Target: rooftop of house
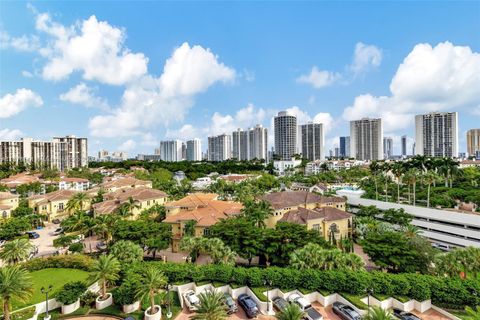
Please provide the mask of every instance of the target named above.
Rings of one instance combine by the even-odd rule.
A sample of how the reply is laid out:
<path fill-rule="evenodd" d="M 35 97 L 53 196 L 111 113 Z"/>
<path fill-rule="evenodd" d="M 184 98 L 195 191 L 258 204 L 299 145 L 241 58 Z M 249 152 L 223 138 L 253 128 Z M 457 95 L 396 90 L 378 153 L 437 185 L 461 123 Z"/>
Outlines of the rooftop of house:
<path fill-rule="evenodd" d="M 325 207 L 312 209 L 308 209 L 300 207 L 298 209 L 287 212 L 279 221 L 283 222 L 287 222 L 301 224 L 307 224 L 308 220 L 322 219 L 325 221 L 336 221 L 350 218 L 353 216 L 349 213 L 332 207 Z"/>
<path fill-rule="evenodd" d="M 10 193 L 11 192 L 0 192 L 0 200 L 9 199 L 19 198 L 19 195 Z"/>
<path fill-rule="evenodd" d="M 140 188 L 122 189 L 118 190 L 104 195 L 104 201 L 92 205 L 93 209 L 96 214 L 107 214 L 112 213 L 118 209 L 121 205 L 126 202 L 131 198 L 135 200 L 140 202 L 150 200 L 169 197 L 166 193 L 162 191 L 145 187 L 138 187 Z"/>
<path fill-rule="evenodd" d="M 70 190 L 58 190 L 53 192 L 39 195 L 36 195 L 29 197 L 29 200 L 37 200 L 36 203 L 38 204 L 42 204 L 55 201 L 68 200 L 74 195 L 79 192 L 78 191 Z"/>
<path fill-rule="evenodd" d="M 269 202 L 274 209 L 280 209 L 288 207 L 293 207 L 304 204 L 308 204 L 317 203 L 321 204 L 330 203 L 342 203 L 346 201 L 343 197 L 329 196 L 325 196 L 313 193 L 306 191 L 283 191 L 281 192 L 275 192 L 266 194 L 260 198 L 268 202 Z"/>
<path fill-rule="evenodd" d="M 30 174 L 23 172 L 25 173 L 19 173 L 6 178 L 0 180 L 0 183 L 6 185 L 7 187 L 14 188 L 17 186 L 24 184 L 27 184 L 35 182 L 39 182 L 43 179 L 40 178 L 40 174 Z"/>
<path fill-rule="evenodd" d="M 218 195 L 214 194 L 195 193 L 187 196 L 180 200 L 168 203 L 164 206 L 167 208 L 180 208 L 180 212 L 168 214 L 166 218 L 163 222 L 170 223 L 178 223 L 193 220 L 197 221 L 197 225 L 205 227 L 211 226 L 223 219 L 240 214 L 243 205 L 239 202 L 225 201 L 217 200 Z"/>
<path fill-rule="evenodd" d="M 128 187 L 143 186 L 147 186 L 151 185 L 152 182 L 138 179 L 131 177 L 120 177 L 114 180 L 105 182 L 99 185 L 99 187 L 107 189 L 108 188 L 119 188 Z"/>

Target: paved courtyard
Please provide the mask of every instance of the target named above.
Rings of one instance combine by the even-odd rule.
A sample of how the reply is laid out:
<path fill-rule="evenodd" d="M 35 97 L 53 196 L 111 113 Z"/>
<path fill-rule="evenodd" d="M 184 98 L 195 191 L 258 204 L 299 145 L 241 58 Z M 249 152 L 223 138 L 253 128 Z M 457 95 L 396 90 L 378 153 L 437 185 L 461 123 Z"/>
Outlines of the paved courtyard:
<path fill-rule="evenodd" d="M 32 244 L 38 248 L 38 252 L 36 257 L 38 257 L 55 254 L 57 249 L 53 246 L 53 240 L 59 237 L 53 235 L 54 230 L 60 226 L 55 224 L 46 222 L 44 229 L 33 230 L 41 236 L 36 239 L 31 239 Z"/>

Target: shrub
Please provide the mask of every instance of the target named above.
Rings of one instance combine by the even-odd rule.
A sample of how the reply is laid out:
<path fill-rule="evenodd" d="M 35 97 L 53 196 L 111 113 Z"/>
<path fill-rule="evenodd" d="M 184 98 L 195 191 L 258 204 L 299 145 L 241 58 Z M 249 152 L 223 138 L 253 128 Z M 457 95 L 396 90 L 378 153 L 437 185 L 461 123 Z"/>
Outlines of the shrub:
<path fill-rule="evenodd" d="M 81 253 L 83 250 L 83 244 L 81 243 L 73 243 L 75 244 L 71 244 L 68 249 L 70 252 L 77 253 Z"/>
<path fill-rule="evenodd" d="M 123 284 L 114 290 L 113 291 L 113 297 L 116 303 L 122 305 L 132 304 L 133 303 L 138 300 L 136 297 L 136 289 L 139 283 L 135 281 L 130 279 L 127 279 Z"/>
<path fill-rule="evenodd" d="M 80 297 L 81 304 L 84 306 L 88 306 L 89 307 L 93 306 L 94 303 L 98 295 L 98 294 L 92 291 L 88 290 Z"/>
<path fill-rule="evenodd" d="M 51 256 L 43 258 L 39 258 L 33 259 L 28 261 L 23 264 L 26 269 L 30 271 L 34 271 L 49 268 L 68 268 L 79 269 L 89 271 L 93 265 L 94 260 L 89 256 L 78 254 L 80 255 L 69 255 Z"/>
<path fill-rule="evenodd" d="M 65 284 L 61 290 L 57 293 L 56 298 L 57 301 L 62 303 L 66 305 L 71 304 L 77 301 L 87 289 L 87 287 L 83 282 L 77 281 L 76 282 L 72 282 Z"/>

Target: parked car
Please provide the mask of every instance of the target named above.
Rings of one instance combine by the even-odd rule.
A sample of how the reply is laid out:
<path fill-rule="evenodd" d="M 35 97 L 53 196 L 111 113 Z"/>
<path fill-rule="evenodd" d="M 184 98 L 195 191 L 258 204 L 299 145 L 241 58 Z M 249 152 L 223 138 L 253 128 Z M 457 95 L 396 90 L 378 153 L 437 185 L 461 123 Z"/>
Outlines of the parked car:
<path fill-rule="evenodd" d="M 225 307 L 226 309 L 228 314 L 232 314 L 236 312 L 237 312 L 238 308 L 237 305 L 233 299 L 228 293 L 224 293 L 224 299 Z"/>
<path fill-rule="evenodd" d="M 244 310 L 248 318 L 254 318 L 258 315 L 259 311 L 258 307 L 254 300 L 249 296 L 246 294 L 241 294 L 238 298 L 238 302 L 240 305 Z"/>
<path fill-rule="evenodd" d="M 323 317 L 315 308 L 311 307 L 305 310 L 304 320 L 323 320 Z"/>
<path fill-rule="evenodd" d="M 61 220 L 60 222 L 60 219 L 56 218 L 57 219 L 53 219 L 52 222 L 52 223 L 56 224 L 60 224 Z"/>
<path fill-rule="evenodd" d="M 61 234 L 64 233 L 64 229 L 61 227 L 58 228 L 53 231 L 53 235 L 56 236 Z"/>
<path fill-rule="evenodd" d="M 347 305 L 339 302 L 334 302 L 332 308 L 334 313 L 338 316 L 343 320 L 359 320 L 361 319 L 361 315 L 350 306 Z"/>
<path fill-rule="evenodd" d="M 33 231 L 28 231 L 24 233 L 27 234 L 30 239 L 36 239 L 40 237 L 40 236 L 37 232 Z"/>
<path fill-rule="evenodd" d="M 302 311 L 306 311 L 308 309 L 312 307 L 309 301 L 308 301 L 297 293 L 293 293 L 288 297 L 288 301 L 292 303 L 294 303 L 298 305 Z"/>
<path fill-rule="evenodd" d="M 196 311 L 198 308 L 200 304 L 200 301 L 198 297 L 193 290 L 187 290 L 183 295 L 185 302 L 187 306 L 190 311 Z"/>
<path fill-rule="evenodd" d="M 36 254 L 38 254 L 39 251 L 38 246 L 33 246 L 33 247 L 29 254 L 28 259 L 29 260 L 33 258 Z"/>
<path fill-rule="evenodd" d="M 289 304 L 284 298 L 280 297 L 277 297 L 273 299 L 272 302 L 275 308 L 279 311 L 281 311 L 285 309 L 288 305 Z"/>
<path fill-rule="evenodd" d="M 0 247 L 3 247 L 5 245 L 6 241 L 7 240 L 1 239 L 0 240 Z"/>
<path fill-rule="evenodd" d="M 73 240 L 72 238 L 72 243 L 78 243 L 84 240 L 84 238 L 85 238 L 83 234 L 81 234 L 77 235 Z M 106 248 L 106 245 L 104 245 L 104 247 L 105 249 L 101 249 L 103 250 L 107 249 Z M 103 248 L 103 246 L 101 247 Z"/>
<path fill-rule="evenodd" d="M 401 320 L 421 320 L 421 318 L 420 318 L 414 314 L 409 312 L 407 312 L 397 308 L 393 308 L 393 315 L 397 318 Z"/>
<path fill-rule="evenodd" d="M 96 244 L 96 248 L 100 251 L 104 251 L 107 250 L 107 246 L 106 243 L 102 242 L 100 242 Z"/>

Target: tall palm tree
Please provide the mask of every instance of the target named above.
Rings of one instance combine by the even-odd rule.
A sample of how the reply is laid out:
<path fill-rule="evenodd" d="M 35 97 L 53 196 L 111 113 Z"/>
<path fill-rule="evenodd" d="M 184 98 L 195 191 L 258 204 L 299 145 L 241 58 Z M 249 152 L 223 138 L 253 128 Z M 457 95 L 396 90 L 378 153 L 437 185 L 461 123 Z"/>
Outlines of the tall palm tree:
<path fill-rule="evenodd" d="M 155 306 L 155 294 L 159 292 L 163 288 L 167 282 L 167 279 L 163 273 L 153 265 L 149 265 L 142 271 L 139 285 L 137 287 L 136 296 L 141 300 L 148 296 L 150 304 L 150 314 L 155 314 L 159 310 L 154 310 Z"/>
<path fill-rule="evenodd" d="M 363 319 L 368 320 L 394 320 L 396 319 L 391 312 L 382 308 L 378 306 L 373 306 L 363 318 Z"/>
<path fill-rule="evenodd" d="M 416 204 L 416 186 L 419 174 L 419 170 L 416 168 L 411 168 L 409 171 L 409 175 L 411 176 L 411 180 L 413 189 L 413 196 L 412 203 L 414 207 Z"/>
<path fill-rule="evenodd" d="M 83 211 L 85 203 L 88 201 L 88 197 L 86 193 L 82 192 L 81 192 L 74 194 L 68 201 L 66 207 L 67 210 L 71 212 L 74 211 L 79 210 Z"/>
<path fill-rule="evenodd" d="M 190 318 L 196 320 L 223 320 L 227 318 L 227 313 L 225 309 L 223 292 L 216 292 L 212 290 L 207 291 L 199 295 L 200 305 L 195 315 Z"/>
<path fill-rule="evenodd" d="M 68 232 L 79 232 L 83 234 L 87 234 L 91 231 L 94 225 L 93 218 L 81 210 L 77 210 L 74 214 L 70 216 L 66 219 L 62 221 L 61 226 Z"/>
<path fill-rule="evenodd" d="M 269 202 L 263 200 L 261 201 L 248 201 L 244 203 L 244 207 L 242 210 L 242 214 L 247 217 L 258 227 L 265 228 L 265 220 L 272 215 L 273 215 L 274 211 Z"/>
<path fill-rule="evenodd" d="M 95 225 L 94 229 L 95 233 L 102 235 L 102 236 L 106 243 L 110 242 L 112 238 L 112 230 L 117 220 L 115 216 L 106 214 L 108 215 L 102 215 L 98 216 L 94 219 Z"/>
<path fill-rule="evenodd" d="M 29 273 L 24 269 L 18 266 L 7 266 L 0 269 L 0 296 L 3 301 L 3 311 L 5 320 L 10 320 L 10 300 L 14 299 L 22 301 L 26 301 L 31 295 L 33 291 L 33 284 L 30 277 Z"/>
<path fill-rule="evenodd" d="M 133 215 L 133 211 L 136 209 L 140 209 L 141 207 L 138 200 L 136 200 L 132 197 L 129 197 L 127 202 L 124 204 L 130 213 L 130 215 Z"/>
<path fill-rule="evenodd" d="M 283 310 L 276 314 L 276 318 L 279 320 L 299 320 L 303 319 L 304 315 L 304 313 L 297 304 L 293 303 L 290 303 Z"/>
<path fill-rule="evenodd" d="M 401 202 L 400 201 L 400 186 L 402 183 L 402 177 L 404 173 L 404 167 L 402 163 L 400 162 L 395 162 L 391 168 L 393 173 L 397 180 L 397 203 Z"/>
<path fill-rule="evenodd" d="M 100 281 L 101 287 L 102 298 L 106 298 L 107 292 L 107 287 L 109 283 L 116 281 L 119 277 L 120 268 L 120 264 L 118 260 L 112 255 L 102 255 L 94 264 L 90 278 L 94 281 Z"/>
<path fill-rule="evenodd" d="M 437 181 L 438 177 L 438 176 L 435 172 L 431 171 L 427 171 L 423 176 L 424 185 L 425 183 L 427 186 L 427 207 L 430 207 L 430 199 L 431 185 Z"/>
<path fill-rule="evenodd" d="M 379 166 L 377 161 L 372 161 L 372 163 L 370 165 L 370 169 L 374 180 L 375 188 L 376 200 L 378 200 L 378 175 L 380 171 L 380 166 Z"/>
<path fill-rule="evenodd" d="M 11 265 L 16 264 L 27 259 L 31 252 L 32 252 L 33 246 L 28 239 L 21 238 L 19 239 L 15 239 L 6 243 L 4 246 L 3 250 L 0 254 L 0 258 L 6 263 Z"/>

